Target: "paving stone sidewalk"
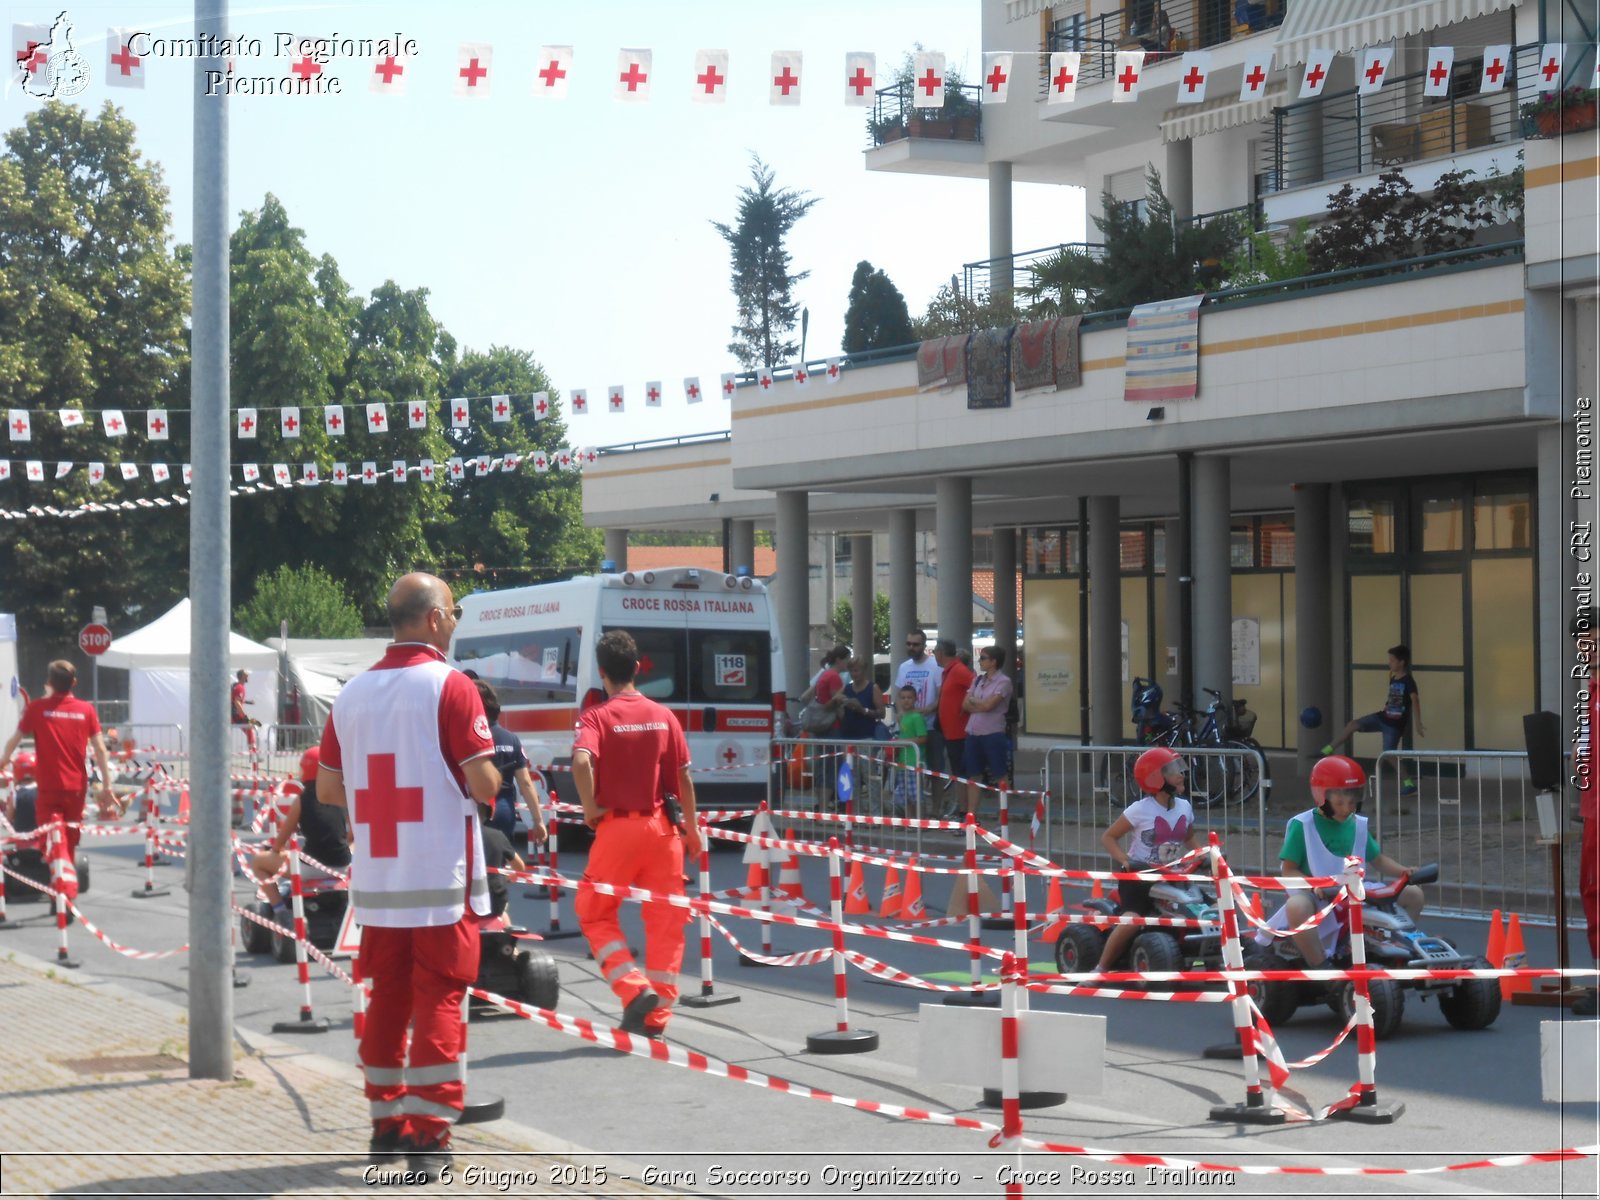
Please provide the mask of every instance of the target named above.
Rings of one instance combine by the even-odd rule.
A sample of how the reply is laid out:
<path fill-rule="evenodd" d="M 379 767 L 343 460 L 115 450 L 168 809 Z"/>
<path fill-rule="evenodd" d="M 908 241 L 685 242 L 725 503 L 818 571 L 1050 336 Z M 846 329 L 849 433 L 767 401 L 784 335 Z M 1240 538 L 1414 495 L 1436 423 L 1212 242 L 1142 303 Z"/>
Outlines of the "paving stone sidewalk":
<path fill-rule="evenodd" d="M 283 1042 L 239 1030 L 235 1044 L 235 1078 L 226 1082 L 188 1079 L 184 1008 L 142 996 L 78 971 L 58 971 L 36 958 L 0 952 L 0 1196 L 110 1195 L 369 1196 L 383 1188 L 371 1179 L 364 1153 L 370 1127 L 357 1069 Z M 665 1194 L 611 1176 L 603 1183 L 593 1177 L 598 1157 L 526 1126 L 499 1120 L 456 1130 L 454 1179 L 448 1186 L 404 1187 L 407 1194 L 558 1196 L 659 1196 Z"/>

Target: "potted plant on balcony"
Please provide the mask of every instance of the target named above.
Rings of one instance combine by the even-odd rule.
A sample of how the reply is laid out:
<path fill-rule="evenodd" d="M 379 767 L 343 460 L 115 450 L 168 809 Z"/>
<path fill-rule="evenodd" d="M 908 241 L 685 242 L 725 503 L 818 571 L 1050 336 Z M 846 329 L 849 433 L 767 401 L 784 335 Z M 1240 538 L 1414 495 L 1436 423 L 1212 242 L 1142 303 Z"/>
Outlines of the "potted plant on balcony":
<path fill-rule="evenodd" d="M 1564 134 L 1594 129 L 1597 123 L 1597 99 L 1600 95 L 1595 89 L 1576 86 L 1560 91 L 1543 93 L 1535 100 L 1523 104 L 1520 111 L 1526 128 L 1530 122 L 1533 127 L 1528 136 L 1551 138 Z"/>
<path fill-rule="evenodd" d="M 946 66 L 944 78 L 945 95 L 943 108 L 919 108 L 915 106 L 917 87 L 913 55 L 906 53 L 894 76 L 894 88 L 901 97 L 906 115 L 905 122 L 906 137 L 921 138 L 976 140 L 979 121 L 979 106 L 972 96 L 963 90 L 964 78 L 958 67 Z"/>
<path fill-rule="evenodd" d="M 906 125 L 902 116 L 898 113 L 880 118 L 869 118 L 869 129 L 875 145 L 881 146 L 906 137 Z"/>

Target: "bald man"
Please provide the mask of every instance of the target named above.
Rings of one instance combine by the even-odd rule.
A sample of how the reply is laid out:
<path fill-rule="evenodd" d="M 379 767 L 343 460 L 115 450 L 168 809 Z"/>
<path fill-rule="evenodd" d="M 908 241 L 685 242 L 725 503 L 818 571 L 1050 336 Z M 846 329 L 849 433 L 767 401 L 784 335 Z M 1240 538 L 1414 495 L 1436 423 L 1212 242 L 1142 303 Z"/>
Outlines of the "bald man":
<path fill-rule="evenodd" d="M 500 782 L 488 720 L 473 681 L 449 666 L 444 656 L 461 611 L 444 581 L 418 572 L 396 580 L 386 602 L 394 640 L 379 663 L 347 684 L 334 705 L 321 742 L 316 794 L 321 803 L 349 809 L 353 842 L 351 902 L 362 928 L 361 969 L 374 986 L 359 1050 L 373 1122 L 370 1157 L 379 1164 L 405 1158 L 409 1169 L 434 1183 L 451 1164 L 450 1127 L 460 1116 L 464 1098 L 462 999 L 478 972 L 478 918 L 491 912 L 475 805 L 492 803 Z"/>

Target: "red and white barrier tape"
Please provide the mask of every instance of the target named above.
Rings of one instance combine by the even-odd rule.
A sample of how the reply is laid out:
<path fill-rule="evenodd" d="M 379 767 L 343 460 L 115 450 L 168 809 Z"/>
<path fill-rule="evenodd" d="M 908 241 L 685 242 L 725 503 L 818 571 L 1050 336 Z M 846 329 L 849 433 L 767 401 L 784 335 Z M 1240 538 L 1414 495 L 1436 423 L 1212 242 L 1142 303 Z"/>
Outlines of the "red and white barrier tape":
<path fill-rule="evenodd" d="M 348 985 L 354 986 L 354 979 L 345 972 L 330 958 L 307 939 L 304 942 L 307 957 L 315 960 L 332 974 Z M 231 906 L 234 912 L 242 917 L 279 934 L 292 941 L 297 940 L 294 931 L 259 915 L 233 902 Z"/>

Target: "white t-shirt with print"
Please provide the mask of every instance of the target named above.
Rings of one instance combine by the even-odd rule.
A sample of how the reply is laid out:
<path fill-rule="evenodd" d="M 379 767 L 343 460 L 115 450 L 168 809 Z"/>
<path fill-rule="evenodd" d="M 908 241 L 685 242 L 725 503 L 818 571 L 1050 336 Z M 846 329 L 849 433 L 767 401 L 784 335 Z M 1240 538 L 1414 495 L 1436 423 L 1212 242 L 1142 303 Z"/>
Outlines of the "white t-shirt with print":
<path fill-rule="evenodd" d="M 916 692 L 918 710 L 925 710 L 934 703 L 942 678 L 942 669 L 930 653 L 919 663 L 909 657 L 898 666 L 893 686 L 897 694 L 902 686 L 910 685 Z"/>
<path fill-rule="evenodd" d="M 1187 798 L 1174 796 L 1170 810 L 1153 797 L 1145 796 L 1126 807 L 1123 814 L 1132 826 L 1129 854 L 1131 861 L 1140 866 L 1163 865 L 1181 857 L 1194 822 L 1192 808 Z"/>

